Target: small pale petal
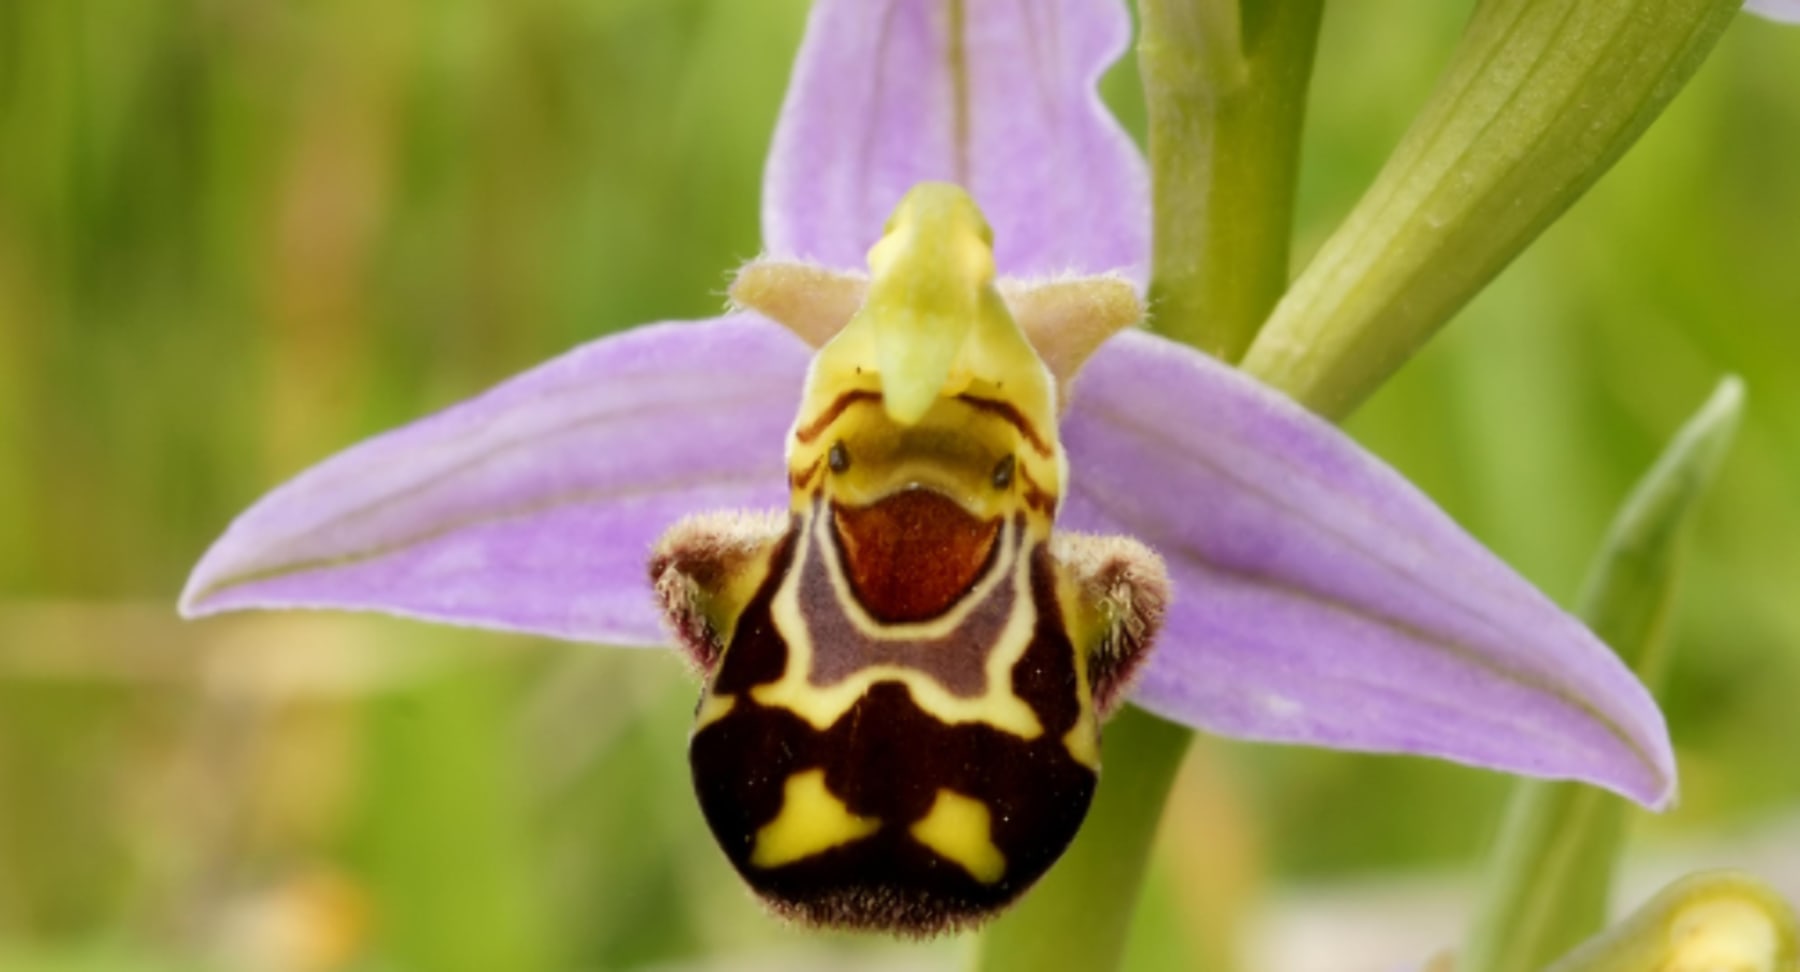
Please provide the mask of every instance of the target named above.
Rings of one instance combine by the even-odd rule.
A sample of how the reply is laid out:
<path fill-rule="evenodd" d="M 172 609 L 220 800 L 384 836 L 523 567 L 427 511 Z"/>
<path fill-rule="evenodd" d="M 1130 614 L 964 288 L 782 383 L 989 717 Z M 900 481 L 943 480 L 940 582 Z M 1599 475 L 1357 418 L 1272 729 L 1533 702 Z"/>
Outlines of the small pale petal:
<path fill-rule="evenodd" d="M 713 322 L 657 324 L 593 342 L 455 407 L 348 449 L 278 488 L 237 519 L 196 568 L 182 600 L 182 613 L 193 616 L 247 608 L 335 608 L 369 610 L 588 641 L 648 646 L 668 643 L 646 573 L 652 543 L 676 519 L 700 509 L 782 507 L 786 502 L 782 442 L 797 405 L 809 351 L 798 340 L 758 317 L 736 315 Z"/>
<path fill-rule="evenodd" d="M 1664 720 L 1648 693 L 1603 643 L 1474 540 L 1413 486 L 1334 427 L 1277 393 L 1197 352 L 1137 331 L 1109 341 L 1078 379 L 1064 432 L 1074 480 L 1064 520 L 1070 528 L 1135 534 L 1165 557 L 1175 590 L 1163 634 L 1134 699 L 1160 715 L 1223 735 L 1349 749 L 1430 755 L 1518 773 L 1586 780 L 1658 808 L 1672 799 L 1675 775 Z"/>
<path fill-rule="evenodd" d="M 807 262 L 764 259 L 754 260 L 739 270 L 730 287 L 729 295 L 735 309 L 756 312 L 785 327 L 812 348 L 821 348 L 844 328 L 864 302 L 870 284 L 867 272 L 834 269 Z"/>
<path fill-rule="evenodd" d="M 1069 385 L 1090 357 L 1113 335 L 1143 320 L 1146 308 L 1135 287 L 1123 278 L 1114 276 L 1085 276 L 1036 281 L 999 281 L 999 289 L 1011 312 L 1058 383 L 1058 404 L 1066 409 Z"/>
<path fill-rule="evenodd" d="M 1800 23 L 1800 0 L 1747 0 L 1744 10 L 1772 20 L 1792 23 Z"/>
<path fill-rule="evenodd" d="M 1148 176 L 1140 153 L 1097 98 L 1096 81 L 1129 40 L 1130 19 L 1121 0 L 821 0 L 814 7 L 769 158 L 764 187 L 764 241 L 773 256 L 808 259 L 837 268 L 858 268 L 897 202 L 917 182 L 952 181 L 968 189 L 993 226 L 999 273 L 1018 276 L 1122 270 L 1141 283 L 1148 252 Z"/>
<path fill-rule="evenodd" d="M 997 281 L 998 289 L 1010 312 L 1057 381 L 1059 403 L 1067 403 L 1069 382 L 1093 353 L 1112 335 L 1143 320 L 1146 308 L 1135 285 L 1120 275 L 1089 275 L 1027 280 L 1009 278 Z M 826 268 L 817 264 L 764 258 L 743 266 L 730 286 L 730 297 L 737 308 L 758 313 L 781 324 L 813 348 L 820 348 L 842 330 L 865 301 L 870 282 L 867 273 Z"/>

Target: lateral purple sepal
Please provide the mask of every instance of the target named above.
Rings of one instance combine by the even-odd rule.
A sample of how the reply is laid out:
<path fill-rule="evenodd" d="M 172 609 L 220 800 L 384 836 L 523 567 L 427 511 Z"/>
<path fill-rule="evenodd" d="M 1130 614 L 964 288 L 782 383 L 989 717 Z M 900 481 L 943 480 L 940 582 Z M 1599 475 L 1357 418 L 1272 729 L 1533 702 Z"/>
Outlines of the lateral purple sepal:
<path fill-rule="evenodd" d="M 652 325 L 595 341 L 449 409 L 345 450 L 272 492 L 236 520 L 195 569 L 180 604 L 187 617 L 248 608 L 331 608 L 358 609 L 603 643 L 648 646 L 668 643 L 645 576 L 651 543 L 678 517 L 698 510 L 785 507 L 785 473 L 779 446 L 797 408 L 809 349 L 778 327 L 750 314 L 711 321 Z"/>
<path fill-rule="evenodd" d="M 1250 378 L 1192 349 L 1138 331 L 1105 344 L 1077 381 L 1064 432 L 1074 480 L 1064 519 L 1071 528 L 1133 534 L 1166 557 L 1175 588 L 1164 632 L 1133 700 L 1165 717 L 1222 735 L 1348 749 L 1430 755 L 1501 770 L 1597 783 L 1649 806 L 1666 806 L 1674 792 L 1674 760 L 1662 716 L 1646 690 L 1605 645 L 1477 542 L 1412 485 L 1333 426 Z"/>

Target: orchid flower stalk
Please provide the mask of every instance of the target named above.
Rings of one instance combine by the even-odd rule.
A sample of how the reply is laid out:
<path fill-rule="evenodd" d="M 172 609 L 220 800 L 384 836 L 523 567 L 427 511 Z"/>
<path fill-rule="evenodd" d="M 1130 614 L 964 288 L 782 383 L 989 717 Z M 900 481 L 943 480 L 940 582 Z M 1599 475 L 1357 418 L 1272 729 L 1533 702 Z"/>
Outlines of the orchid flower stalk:
<path fill-rule="evenodd" d="M 1095 82 L 1128 41 L 1129 17 L 1114 0 L 892 1 L 876 16 L 852 0 L 818 0 L 766 165 L 763 255 L 736 278 L 733 312 L 709 321 L 652 324 L 596 341 L 461 404 L 332 456 L 257 502 L 206 552 L 181 599 L 187 616 L 272 607 L 364 610 L 625 647 L 681 646 L 704 681 L 690 757 L 700 802 L 728 858 L 777 911 L 820 923 L 922 933 L 980 923 L 1025 892 L 1074 835 L 1103 762 L 1099 720 L 1124 699 L 1169 722 L 1235 738 L 1431 756 L 1514 773 L 1592 783 L 1658 809 L 1675 797 L 1675 769 L 1663 717 L 1642 685 L 1593 634 L 1480 545 L 1400 475 L 1295 400 L 1195 348 L 1141 329 L 1152 225 L 1147 162 L 1096 98 Z M 963 761 L 934 760 L 945 744 Z"/>

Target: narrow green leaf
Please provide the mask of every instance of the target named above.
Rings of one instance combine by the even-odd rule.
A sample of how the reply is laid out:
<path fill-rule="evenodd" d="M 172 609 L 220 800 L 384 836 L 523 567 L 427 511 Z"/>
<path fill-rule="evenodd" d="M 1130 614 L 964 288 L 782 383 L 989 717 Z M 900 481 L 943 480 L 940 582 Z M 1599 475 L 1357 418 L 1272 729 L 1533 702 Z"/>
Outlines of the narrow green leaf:
<path fill-rule="evenodd" d="M 1603 927 L 1628 804 L 1607 792 L 1574 783 L 1529 781 L 1518 784 L 1493 852 L 1484 895 L 1458 963 L 1458 972 L 1532 972 Z M 1666 666 L 1667 631 L 1685 537 L 1694 512 L 1727 451 L 1742 408 L 1742 382 L 1728 376 L 1676 436 L 1621 508 L 1590 570 L 1579 610 L 1584 619 L 1655 692 Z"/>
<path fill-rule="evenodd" d="M 1739 8 L 1739 0 L 1623 0 L 1607 3 L 1571 3 L 1566 0 L 1482 0 L 1435 92 L 1368 191 L 1289 289 L 1244 357 L 1244 368 L 1330 418 L 1346 416 L 1604 173 L 1653 121 L 1697 68 Z"/>

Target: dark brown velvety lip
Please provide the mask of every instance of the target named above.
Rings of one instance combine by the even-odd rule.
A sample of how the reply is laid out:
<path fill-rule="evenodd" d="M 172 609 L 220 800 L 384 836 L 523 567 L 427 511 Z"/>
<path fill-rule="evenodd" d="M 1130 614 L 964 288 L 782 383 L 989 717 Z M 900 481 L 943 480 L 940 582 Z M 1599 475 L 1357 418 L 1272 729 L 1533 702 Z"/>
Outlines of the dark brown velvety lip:
<path fill-rule="evenodd" d="M 854 595 L 872 617 L 883 623 L 910 623 L 928 620 L 946 613 L 983 575 L 993 555 L 1001 519 L 980 520 L 945 495 L 927 488 L 906 489 L 863 507 L 833 506 L 833 524 L 838 546 Z"/>

